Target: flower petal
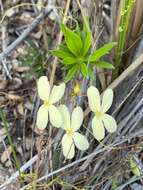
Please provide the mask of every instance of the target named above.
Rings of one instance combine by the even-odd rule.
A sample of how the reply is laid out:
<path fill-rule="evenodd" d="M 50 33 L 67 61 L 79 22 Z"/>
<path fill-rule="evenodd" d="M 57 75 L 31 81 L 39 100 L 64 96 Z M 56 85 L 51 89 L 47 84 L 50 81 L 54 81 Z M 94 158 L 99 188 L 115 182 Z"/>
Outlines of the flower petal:
<path fill-rule="evenodd" d="M 111 116 L 107 114 L 104 114 L 102 118 L 104 125 L 108 132 L 112 133 L 116 131 L 117 127 L 117 124 L 114 118 Z"/>
<path fill-rule="evenodd" d="M 37 119 L 36 124 L 39 129 L 45 129 L 47 125 L 48 121 L 48 108 L 47 110 L 43 104 L 42 107 L 41 105 L 37 113 Z"/>
<path fill-rule="evenodd" d="M 99 93 L 98 89 L 93 86 L 92 86 L 88 88 L 87 93 L 89 105 L 90 108 L 93 112 L 100 111 L 100 107 L 101 103 L 100 101 L 101 101 L 100 97 L 100 93 Z"/>
<path fill-rule="evenodd" d="M 65 134 L 62 139 L 62 147 L 63 153 L 65 157 L 65 158 L 70 159 L 72 159 L 74 157 L 75 153 L 75 147 L 72 137 L 66 134 Z"/>
<path fill-rule="evenodd" d="M 71 128 L 75 131 L 77 131 L 80 127 L 83 121 L 83 109 L 82 111 L 81 107 L 77 107 L 73 110 L 71 118 Z"/>
<path fill-rule="evenodd" d="M 105 131 L 102 121 L 103 120 L 97 119 L 95 116 L 92 121 L 92 128 L 94 137 L 99 141 L 102 140 L 105 136 Z"/>
<path fill-rule="evenodd" d="M 107 112 L 110 107 L 111 107 L 113 100 L 113 90 L 111 89 L 107 89 L 104 93 L 102 99 L 102 107 L 101 105 L 102 109 L 101 107 L 103 113 Z"/>
<path fill-rule="evenodd" d="M 63 123 L 61 127 L 66 130 L 68 128 L 70 128 L 70 116 L 67 106 L 63 105 L 60 105 L 58 108 L 62 116 L 63 122 Z"/>
<path fill-rule="evenodd" d="M 49 108 L 49 115 L 50 119 L 49 117 L 51 124 L 55 127 L 61 127 L 63 120 L 62 122 L 62 117 L 58 109 L 53 105 L 52 104 Z"/>
<path fill-rule="evenodd" d="M 81 133 L 75 132 L 73 136 L 74 141 L 77 148 L 81 150 L 85 150 L 88 149 L 89 145 L 89 144 L 85 136 L 80 134 Z"/>
<path fill-rule="evenodd" d="M 58 86 L 53 86 L 53 88 L 50 95 L 50 101 L 52 104 L 57 102 L 61 99 L 64 94 L 65 90 L 65 83 L 62 83 Z"/>
<path fill-rule="evenodd" d="M 49 98 L 50 91 L 50 87 L 48 79 L 46 76 L 41 76 L 43 77 L 40 77 L 37 83 L 38 89 L 38 94 L 40 98 L 40 99 L 45 100 Z"/>

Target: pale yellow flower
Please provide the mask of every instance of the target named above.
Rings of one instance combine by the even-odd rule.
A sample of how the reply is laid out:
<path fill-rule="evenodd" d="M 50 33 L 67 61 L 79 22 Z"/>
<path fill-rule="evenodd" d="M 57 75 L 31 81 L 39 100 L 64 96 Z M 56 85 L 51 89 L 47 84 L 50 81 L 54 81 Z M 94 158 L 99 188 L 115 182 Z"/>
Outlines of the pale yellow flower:
<path fill-rule="evenodd" d="M 83 150 L 84 150 L 88 149 L 89 145 L 89 144 L 85 136 L 82 135 L 78 132 L 77 131 L 80 127 L 82 125 L 83 119 L 83 112 L 81 108 L 80 107 L 76 107 L 73 111 L 70 119 L 70 115 L 68 109 L 65 105 L 61 105 L 60 107 L 59 105 L 59 109 L 62 115 L 63 121 L 62 127 L 66 132 L 63 137 L 62 140 L 62 148 L 64 156 L 68 159 L 72 159 L 74 157 L 75 153 L 75 145 L 78 149 Z"/>
<path fill-rule="evenodd" d="M 43 129 L 46 128 L 48 122 L 50 119 L 51 124 L 56 127 L 60 127 L 62 124 L 62 117 L 59 111 L 53 104 L 54 104 L 59 101 L 62 97 L 64 93 L 65 89 L 65 83 L 62 83 L 58 86 L 53 86 L 52 91 L 49 84 L 49 82 L 46 76 L 41 76 L 43 77 L 40 77 L 37 84 L 38 86 L 38 93 L 41 100 L 43 100 L 43 105 L 41 105 L 38 111 L 37 116 L 37 120 L 36 124 L 39 129 Z"/>
<path fill-rule="evenodd" d="M 116 131 L 117 125 L 115 119 L 111 116 L 105 113 L 108 111 L 112 104 L 113 100 L 113 93 L 112 89 L 107 89 L 104 93 L 102 99 L 102 103 L 101 101 L 100 94 L 98 90 L 98 89 L 93 86 L 92 86 L 88 88 L 87 93 L 89 105 L 90 108 L 95 114 L 94 118 L 92 120 L 92 127 L 93 133 L 95 138 L 100 141 L 101 140 L 105 137 L 105 128 L 106 128 L 108 132 L 112 133 Z"/>

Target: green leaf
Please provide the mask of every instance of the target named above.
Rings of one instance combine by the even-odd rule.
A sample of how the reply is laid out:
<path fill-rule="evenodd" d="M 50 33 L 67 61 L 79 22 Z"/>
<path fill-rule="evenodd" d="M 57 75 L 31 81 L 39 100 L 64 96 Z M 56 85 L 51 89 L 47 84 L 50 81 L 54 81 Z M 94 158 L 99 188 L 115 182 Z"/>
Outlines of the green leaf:
<path fill-rule="evenodd" d="M 130 166 L 132 173 L 136 176 L 141 176 L 141 173 L 136 162 L 135 162 L 133 158 L 130 158 Z"/>
<path fill-rule="evenodd" d="M 85 63 L 81 63 L 80 65 L 81 67 L 81 71 L 84 77 L 87 77 L 88 75 L 88 68 L 86 64 Z"/>
<path fill-rule="evenodd" d="M 118 43 L 112 42 L 107 44 L 106 44 L 100 48 L 96 50 L 95 51 L 91 56 L 90 61 L 91 62 L 97 61 L 97 60 L 106 54 L 110 52 L 109 51 Z"/>
<path fill-rule="evenodd" d="M 53 50 L 52 49 L 51 54 L 60 58 L 71 57 L 72 57 L 72 54 L 69 52 L 64 51 L 60 50 Z"/>
<path fill-rule="evenodd" d="M 77 62 L 77 59 L 73 57 L 67 57 L 63 59 L 63 64 L 65 65 L 69 65 L 73 64 Z"/>
<path fill-rule="evenodd" d="M 89 25 L 89 18 L 88 17 L 84 17 L 83 29 L 82 34 L 83 32 L 82 36 L 83 44 L 83 51 L 82 49 L 83 54 L 81 55 L 85 56 L 88 52 L 90 47 L 91 47 L 92 41 L 92 35 Z"/>
<path fill-rule="evenodd" d="M 81 53 L 82 49 L 82 41 L 79 35 L 74 32 L 68 28 L 63 24 L 61 24 L 61 28 L 65 38 L 65 40 L 69 50 L 75 55 L 77 56 Z"/>
<path fill-rule="evenodd" d="M 70 68 L 65 78 L 65 82 L 67 82 L 71 80 L 76 74 L 78 71 L 78 65 L 74 65 L 72 68 Z"/>
<path fill-rule="evenodd" d="M 88 53 L 90 46 L 91 48 L 91 43 L 92 39 L 91 32 L 87 32 L 86 35 L 85 39 L 83 43 L 83 47 L 82 54 L 84 56 Z"/>
<path fill-rule="evenodd" d="M 91 64 L 93 64 L 97 67 L 107 69 L 114 69 L 115 68 L 112 64 L 105 61 L 98 61 L 94 63 Z"/>
<path fill-rule="evenodd" d="M 62 44 L 61 44 L 58 46 L 60 50 L 67 52 L 72 54 L 69 50 L 65 42 Z"/>

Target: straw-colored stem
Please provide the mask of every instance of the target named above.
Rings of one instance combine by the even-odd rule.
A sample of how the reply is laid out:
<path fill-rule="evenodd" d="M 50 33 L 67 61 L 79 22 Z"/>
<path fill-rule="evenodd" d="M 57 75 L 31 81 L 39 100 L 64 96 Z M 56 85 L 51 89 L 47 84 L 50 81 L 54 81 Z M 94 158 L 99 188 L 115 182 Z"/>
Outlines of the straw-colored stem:
<path fill-rule="evenodd" d="M 53 85 L 55 74 L 58 62 L 58 58 L 56 56 L 53 61 L 52 69 L 51 74 L 50 81 L 50 85 Z M 64 16 L 62 22 L 65 23 L 66 19 L 70 4 L 71 0 L 67 0 L 67 1 L 65 9 Z M 57 45 L 60 45 L 62 41 L 63 34 L 62 31 L 60 31 L 58 40 Z"/>
<path fill-rule="evenodd" d="M 50 80 L 50 84 L 52 87 L 54 80 L 55 74 L 58 63 L 58 59 L 56 56 L 53 61 L 52 69 L 51 74 Z M 50 124 L 49 135 L 49 139 L 50 143 L 49 146 L 51 147 L 49 152 L 50 168 L 51 172 L 53 171 L 53 167 L 52 156 L 52 145 L 51 143 L 52 139 L 51 141 L 52 133 L 52 127 Z M 64 16 L 62 22 L 65 23 L 66 21 L 66 19 L 68 12 L 71 1 L 72 0 L 67 0 L 65 9 Z M 62 41 L 63 34 L 62 31 L 60 31 L 58 40 L 57 45 L 60 45 Z"/>

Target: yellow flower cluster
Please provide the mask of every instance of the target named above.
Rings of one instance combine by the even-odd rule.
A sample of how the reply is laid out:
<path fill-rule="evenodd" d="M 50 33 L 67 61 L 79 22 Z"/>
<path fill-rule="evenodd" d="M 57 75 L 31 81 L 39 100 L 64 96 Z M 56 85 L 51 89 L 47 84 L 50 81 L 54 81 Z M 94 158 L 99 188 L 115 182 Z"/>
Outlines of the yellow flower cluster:
<path fill-rule="evenodd" d="M 58 86 L 54 86 L 51 88 L 48 80 L 46 76 L 42 76 L 38 81 L 37 86 L 38 84 L 38 93 L 40 98 L 43 102 L 38 111 L 36 124 L 39 129 L 45 129 L 49 121 L 54 127 L 56 127 L 64 129 L 66 133 L 64 135 L 62 139 L 62 148 L 64 156 L 68 159 L 74 158 L 75 152 L 75 146 L 80 150 L 85 150 L 89 148 L 89 144 L 85 136 L 77 132 L 81 126 L 83 122 L 83 111 L 81 107 L 77 106 L 72 112 L 71 117 L 68 108 L 64 105 L 60 105 L 58 108 L 54 105 L 63 97 L 65 90 L 65 83 L 62 83 Z M 101 102 L 101 98 L 98 89 L 93 86 L 88 88 L 87 93 L 88 100 L 90 109 L 94 112 L 95 115 L 92 120 L 92 128 L 94 136 L 98 141 L 102 140 L 105 136 L 105 128 L 108 132 L 112 133 L 116 131 L 117 125 L 115 119 L 111 116 L 106 113 L 111 106 L 113 101 L 113 93 L 112 89 L 107 89 L 104 93 Z"/>

